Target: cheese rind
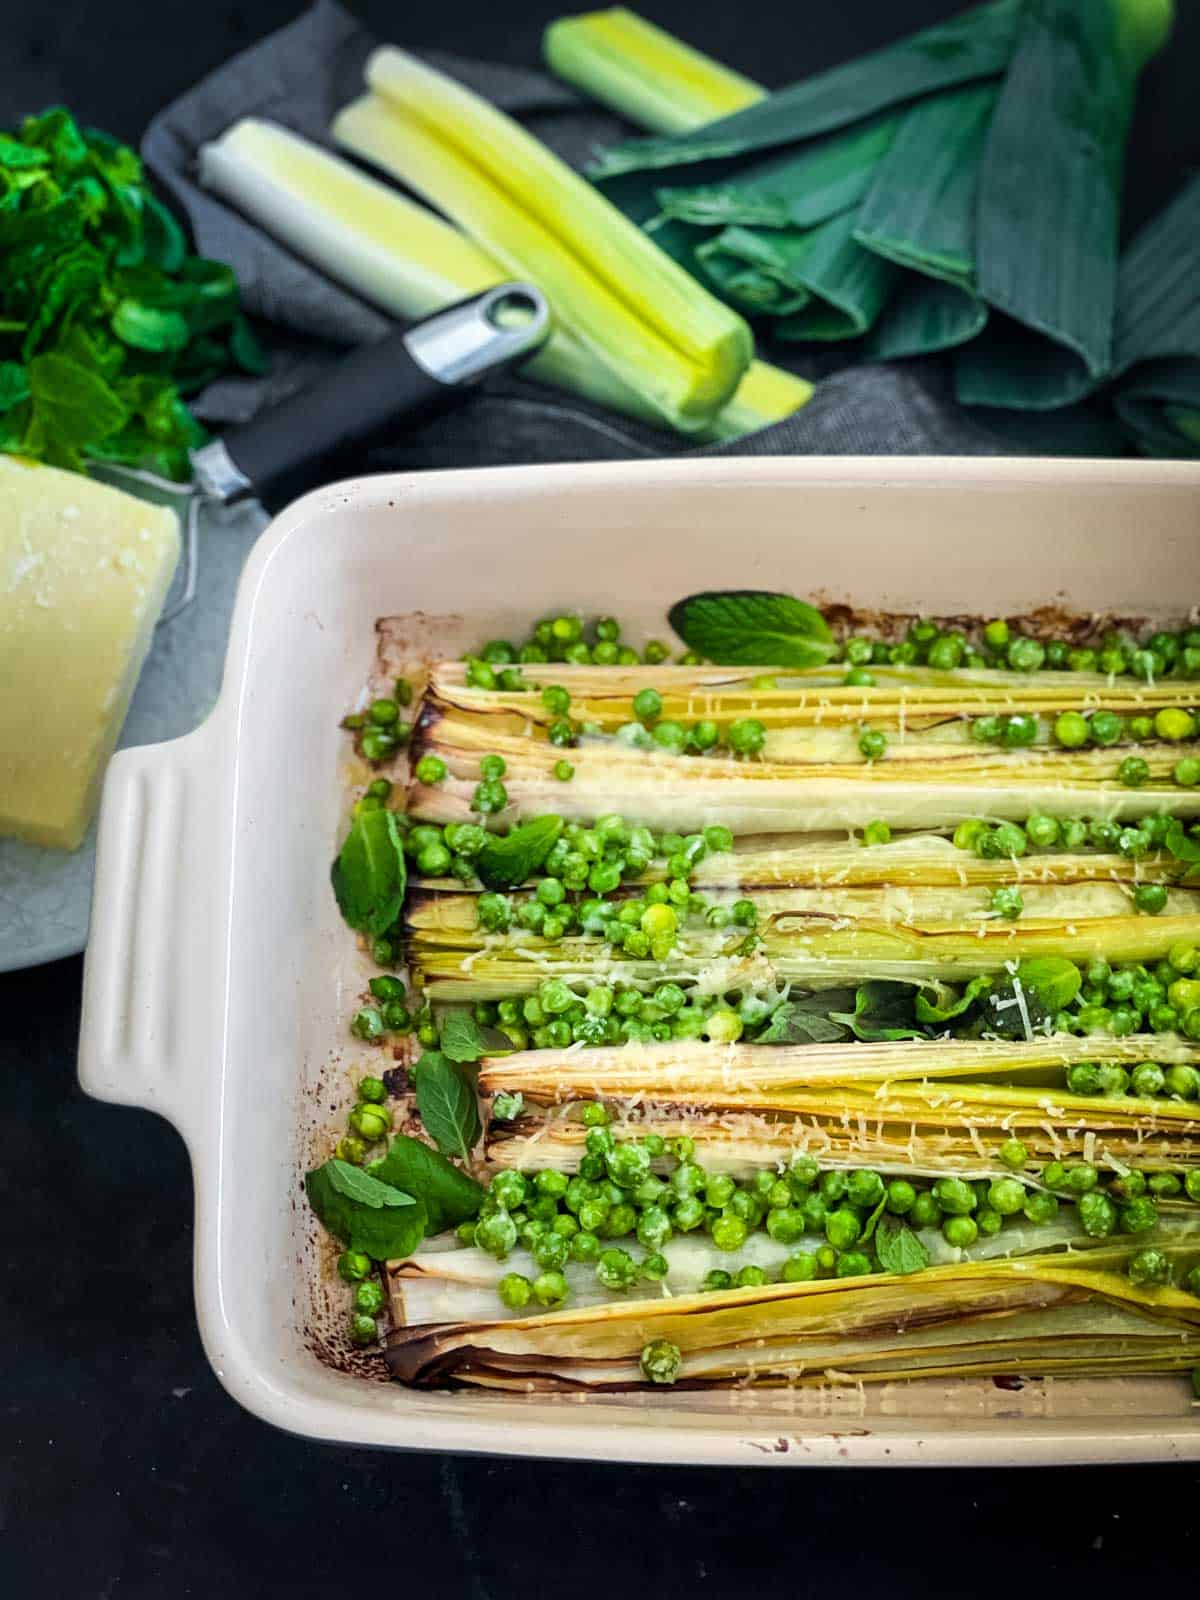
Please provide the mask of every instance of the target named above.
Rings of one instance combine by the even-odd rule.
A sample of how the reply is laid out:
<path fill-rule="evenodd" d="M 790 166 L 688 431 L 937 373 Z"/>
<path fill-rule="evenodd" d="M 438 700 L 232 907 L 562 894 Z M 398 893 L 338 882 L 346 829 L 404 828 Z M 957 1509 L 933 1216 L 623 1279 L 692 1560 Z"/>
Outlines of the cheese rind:
<path fill-rule="evenodd" d="M 0 454 L 0 835 L 12 834 L 36 844 L 74 850 L 81 843 L 96 806 L 102 774 L 116 743 L 179 557 L 180 537 L 177 515 L 83 476 Z"/>

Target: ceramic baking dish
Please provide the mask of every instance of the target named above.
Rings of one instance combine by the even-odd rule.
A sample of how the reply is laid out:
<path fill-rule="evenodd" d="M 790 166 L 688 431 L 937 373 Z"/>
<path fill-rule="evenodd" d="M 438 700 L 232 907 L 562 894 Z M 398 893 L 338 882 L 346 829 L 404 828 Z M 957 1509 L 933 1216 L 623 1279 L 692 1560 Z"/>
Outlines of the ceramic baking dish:
<path fill-rule="evenodd" d="M 220 704 L 200 731 L 174 743 L 124 751 L 113 760 L 104 792 L 79 1072 L 91 1095 L 161 1111 L 186 1138 L 196 1180 L 196 1306 L 208 1357 L 231 1394 L 264 1419 L 309 1436 L 374 1445 L 678 1463 L 1023 1463 L 1200 1458 L 1200 1417 L 1182 1380 L 928 1383 L 885 1388 L 576 1397 L 414 1392 L 340 1371 L 329 1330 L 345 1301 L 320 1280 L 325 1251 L 302 1201 L 299 1178 L 317 1131 L 341 1109 L 367 1048 L 347 1040 L 346 1020 L 365 975 L 330 894 L 327 870 L 343 813 L 341 714 L 355 701 L 370 669 L 377 616 L 421 610 L 451 641 L 515 634 L 548 610 L 612 611 L 658 633 L 669 602 L 692 590 L 750 585 L 901 610 L 1014 614 L 1058 597 L 1076 611 L 1109 609 L 1171 620 L 1200 596 L 1200 467 L 1182 464 L 879 458 L 678 462 L 515 469 L 370 478 L 322 489 L 286 509 L 259 541 L 242 580 Z"/>

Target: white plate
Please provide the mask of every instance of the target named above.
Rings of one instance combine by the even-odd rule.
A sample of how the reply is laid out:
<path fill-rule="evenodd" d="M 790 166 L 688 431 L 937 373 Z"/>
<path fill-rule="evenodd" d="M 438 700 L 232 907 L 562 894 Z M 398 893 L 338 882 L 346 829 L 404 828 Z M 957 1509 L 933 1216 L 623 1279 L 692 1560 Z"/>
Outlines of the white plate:
<path fill-rule="evenodd" d="M 194 729 L 210 711 L 217 697 L 238 578 L 250 548 L 267 520 L 260 508 L 249 506 L 232 513 L 202 513 L 200 520 L 200 564 L 197 596 L 191 607 L 159 632 L 140 679 L 118 744 L 122 749 L 175 738 Z M 23 969 L 79 953 L 86 943 L 95 857 L 95 824 L 78 850 L 69 853 L 29 845 L 11 838 L 0 838 L 0 971 Z"/>
<path fill-rule="evenodd" d="M 343 803 L 337 771 L 347 752 L 337 723 L 370 671 L 377 616 L 417 610 L 450 617 L 479 639 L 519 633 L 534 617 L 566 608 L 619 613 L 640 633 L 661 630 L 667 605 L 692 589 L 755 585 L 894 609 L 1015 614 L 1060 596 L 1083 612 L 1111 607 L 1173 621 L 1200 596 L 1200 466 L 1175 463 L 846 459 L 722 460 L 504 469 L 368 479 L 324 489 L 290 507 L 259 542 L 242 579 L 221 700 L 210 721 L 183 741 L 119 754 L 110 767 L 101 816 L 94 927 L 86 959 L 80 1079 L 90 1094 L 161 1111 L 183 1132 L 193 1162 L 196 1198 L 196 1301 L 203 1340 L 215 1370 L 234 1397 L 273 1424 L 319 1438 L 375 1445 L 681 1463 L 1031 1463 L 1200 1458 L 1200 1418 L 1182 1378 L 1028 1383 L 1018 1391 L 972 1380 L 859 1389 L 570 1396 L 419 1392 L 351 1376 L 320 1359 L 345 1319 L 345 1297 L 315 1270 L 332 1255 L 304 1202 L 299 1175 L 351 1090 L 347 1068 L 380 1058 L 347 1036 L 347 1017 L 366 972 L 338 915 L 327 877 Z"/>

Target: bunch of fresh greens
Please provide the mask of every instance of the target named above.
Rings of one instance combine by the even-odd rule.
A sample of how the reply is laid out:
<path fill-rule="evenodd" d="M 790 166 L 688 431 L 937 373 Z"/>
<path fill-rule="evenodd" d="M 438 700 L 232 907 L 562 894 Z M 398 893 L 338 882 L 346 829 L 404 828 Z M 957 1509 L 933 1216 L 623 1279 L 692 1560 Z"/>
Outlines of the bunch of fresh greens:
<path fill-rule="evenodd" d="M 26 119 L 16 135 L 0 135 L 0 448 L 80 471 L 92 460 L 144 467 L 176 479 L 188 476 L 188 450 L 205 436 L 182 399 L 232 367 L 263 371 L 263 357 L 239 308 L 236 279 L 228 265 L 190 255 L 180 226 L 149 188 L 136 153 L 98 130 L 82 129 L 66 110 L 53 109 Z"/>

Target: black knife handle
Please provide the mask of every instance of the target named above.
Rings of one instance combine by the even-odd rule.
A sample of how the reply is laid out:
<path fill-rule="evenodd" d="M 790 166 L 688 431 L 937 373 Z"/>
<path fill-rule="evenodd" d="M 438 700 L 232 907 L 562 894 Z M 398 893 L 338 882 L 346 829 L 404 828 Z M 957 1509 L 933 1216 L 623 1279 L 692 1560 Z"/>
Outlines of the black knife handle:
<path fill-rule="evenodd" d="M 504 284 L 350 354 L 328 376 L 191 454 L 199 493 L 227 504 L 253 495 L 273 510 L 315 485 L 338 475 L 339 463 L 401 425 L 413 424 L 466 400 L 482 377 L 520 362 L 539 347 L 549 330 L 549 311 L 539 292 L 526 284 Z"/>

